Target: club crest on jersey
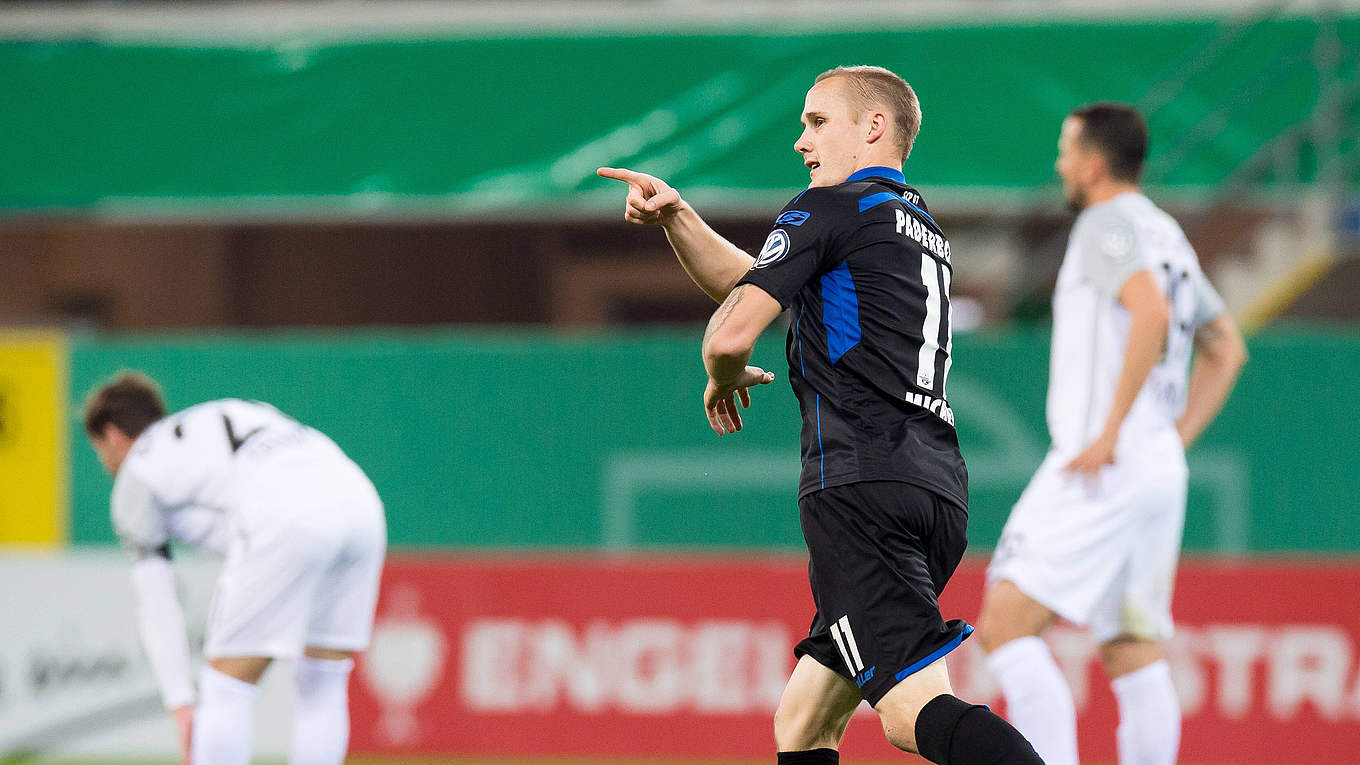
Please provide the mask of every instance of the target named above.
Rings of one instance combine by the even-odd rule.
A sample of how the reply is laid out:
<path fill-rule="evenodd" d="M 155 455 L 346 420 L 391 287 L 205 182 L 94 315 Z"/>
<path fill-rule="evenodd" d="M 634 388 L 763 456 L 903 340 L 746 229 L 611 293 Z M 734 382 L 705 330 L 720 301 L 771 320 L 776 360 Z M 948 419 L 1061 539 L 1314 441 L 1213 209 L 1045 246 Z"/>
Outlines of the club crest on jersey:
<path fill-rule="evenodd" d="M 1105 232 L 1100 242 L 1100 249 L 1108 256 L 1116 261 L 1123 262 L 1133 253 L 1134 237 L 1132 232 L 1124 228 L 1115 228 Z"/>
<path fill-rule="evenodd" d="M 755 269 L 767 266 L 783 258 L 788 252 L 790 248 L 789 238 L 786 232 L 781 229 L 775 229 L 767 238 L 753 266 Z"/>

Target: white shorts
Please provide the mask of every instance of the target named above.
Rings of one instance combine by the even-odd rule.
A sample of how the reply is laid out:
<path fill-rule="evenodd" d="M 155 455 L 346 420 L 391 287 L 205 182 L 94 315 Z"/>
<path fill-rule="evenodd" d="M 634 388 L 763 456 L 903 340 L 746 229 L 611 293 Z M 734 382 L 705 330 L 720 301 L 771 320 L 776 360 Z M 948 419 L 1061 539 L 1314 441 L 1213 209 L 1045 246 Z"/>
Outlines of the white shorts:
<path fill-rule="evenodd" d="M 1100 644 L 1124 635 L 1150 640 L 1165 640 L 1172 635 L 1171 598 L 1184 521 L 1188 473 L 1180 453 L 1156 463 L 1139 465 L 1117 464 L 1105 467 L 1093 481 L 1062 471 L 1070 457 L 1049 453 L 1010 514 L 988 570 L 988 583 L 1007 579 L 1032 598 L 1072 623 L 1089 627 L 1092 637 Z"/>
<path fill-rule="evenodd" d="M 292 498 L 276 497 L 251 509 L 256 521 L 237 525 L 215 589 L 206 631 L 204 657 L 263 656 L 288 659 L 300 656 L 305 646 L 350 651 L 365 650 L 370 639 L 386 545 L 386 530 L 382 503 L 366 478 L 331 474 L 335 482 L 319 492 L 316 483 L 302 482 L 289 487 Z"/>

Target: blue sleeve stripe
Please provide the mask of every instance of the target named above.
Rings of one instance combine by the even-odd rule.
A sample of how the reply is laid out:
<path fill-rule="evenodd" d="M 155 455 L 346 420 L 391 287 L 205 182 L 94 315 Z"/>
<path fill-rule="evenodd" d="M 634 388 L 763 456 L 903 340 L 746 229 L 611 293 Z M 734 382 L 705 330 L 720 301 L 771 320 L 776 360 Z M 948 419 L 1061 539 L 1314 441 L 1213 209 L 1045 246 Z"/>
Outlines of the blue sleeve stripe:
<path fill-rule="evenodd" d="M 899 201 L 906 205 L 932 223 L 938 225 L 926 211 L 913 204 L 904 197 L 890 192 L 877 192 L 859 200 L 859 212 L 863 212 L 890 201 Z"/>
<path fill-rule="evenodd" d="M 865 197 L 859 200 L 859 211 L 863 212 L 884 203 L 895 200 L 905 201 L 898 195 L 891 192 L 879 192 Z"/>
<path fill-rule="evenodd" d="M 902 201 L 908 206 L 934 224 L 938 225 L 930 215 L 924 210 L 911 203 L 908 199 L 903 198 Z"/>
<path fill-rule="evenodd" d="M 974 630 L 973 626 L 965 624 L 963 632 L 932 653 L 897 673 L 894 677 L 898 682 L 923 669 L 957 648 Z"/>

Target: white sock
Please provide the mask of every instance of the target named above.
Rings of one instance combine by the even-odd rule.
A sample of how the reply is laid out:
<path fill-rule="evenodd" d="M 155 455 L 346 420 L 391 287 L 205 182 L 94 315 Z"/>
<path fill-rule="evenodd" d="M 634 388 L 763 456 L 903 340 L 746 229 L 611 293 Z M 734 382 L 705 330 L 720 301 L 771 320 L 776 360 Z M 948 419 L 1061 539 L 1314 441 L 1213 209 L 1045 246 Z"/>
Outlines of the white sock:
<path fill-rule="evenodd" d="M 193 765 L 246 765 L 250 762 L 253 740 L 253 722 L 255 702 L 259 694 L 258 686 L 220 673 L 207 664 L 199 672 L 198 700 L 195 711 L 191 745 Z"/>
<path fill-rule="evenodd" d="M 988 666 L 1000 685 L 1006 702 L 1007 718 L 1032 745 L 1046 765 L 1078 765 L 1075 706 L 1071 691 L 1045 642 L 1040 637 L 1023 637 L 1004 644 L 987 657 Z"/>
<path fill-rule="evenodd" d="M 1117 699 L 1120 719 L 1117 731 L 1119 765 L 1172 765 L 1176 761 L 1181 731 L 1181 714 L 1169 667 L 1164 659 L 1112 680 L 1111 685 Z"/>
<path fill-rule="evenodd" d="M 297 707 L 288 763 L 292 765 L 339 765 L 343 763 L 347 748 L 350 726 L 347 689 L 349 676 L 354 663 L 352 659 L 335 660 L 305 657 L 298 659 L 296 670 L 297 694 Z"/>

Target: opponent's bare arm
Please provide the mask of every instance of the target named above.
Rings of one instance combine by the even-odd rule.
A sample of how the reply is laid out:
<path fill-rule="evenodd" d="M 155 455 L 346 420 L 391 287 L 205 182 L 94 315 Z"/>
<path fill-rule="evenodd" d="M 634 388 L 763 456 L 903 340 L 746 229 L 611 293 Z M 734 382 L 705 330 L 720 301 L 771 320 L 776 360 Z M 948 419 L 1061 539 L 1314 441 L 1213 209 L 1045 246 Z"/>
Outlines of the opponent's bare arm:
<path fill-rule="evenodd" d="M 1175 425 L 1185 446 L 1189 447 L 1217 415 L 1234 386 L 1239 374 L 1247 359 L 1247 351 L 1239 330 L 1232 318 L 1224 312 L 1204 325 L 1197 331 L 1195 339 L 1197 351 L 1191 374 L 1184 413 Z"/>
<path fill-rule="evenodd" d="M 718 435 L 742 430 L 742 422 L 734 396 L 740 399 L 742 407 L 750 407 L 749 386 L 772 383 L 774 374 L 747 364 L 759 335 L 783 311 L 778 301 L 759 287 L 751 284 L 742 284 L 733 289 L 711 318 L 706 330 L 703 343 L 703 358 L 709 378 L 704 396 L 705 410 L 711 426 Z"/>
<path fill-rule="evenodd" d="M 636 225 L 661 225 L 681 264 L 693 281 L 716 302 L 721 303 L 755 261 L 751 256 L 718 234 L 680 197 L 679 192 L 655 176 L 620 168 L 601 167 L 596 171 L 599 176 L 626 182 L 629 188 L 625 209 L 625 220 Z"/>
<path fill-rule="evenodd" d="M 1114 397 L 1104 428 L 1098 438 L 1067 465 L 1067 470 L 1093 474 L 1104 465 L 1112 463 L 1119 430 L 1149 374 L 1156 364 L 1164 346 L 1169 319 L 1169 306 L 1151 271 L 1138 271 L 1127 279 L 1118 294 L 1118 300 L 1130 313 L 1129 336 Z"/>

